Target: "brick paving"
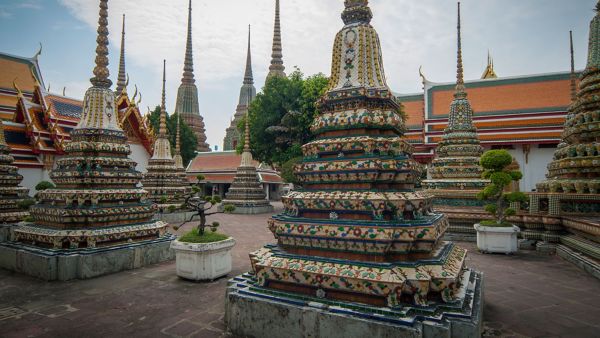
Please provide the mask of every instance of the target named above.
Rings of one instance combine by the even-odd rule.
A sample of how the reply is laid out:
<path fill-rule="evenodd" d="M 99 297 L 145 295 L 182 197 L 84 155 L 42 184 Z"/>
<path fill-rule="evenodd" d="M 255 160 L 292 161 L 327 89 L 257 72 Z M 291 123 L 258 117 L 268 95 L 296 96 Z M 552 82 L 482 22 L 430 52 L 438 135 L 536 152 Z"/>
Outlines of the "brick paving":
<path fill-rule="evenodd" d="M 44 282 L 0 269 L 0 337 L 227 337 L 223 321 L 224 297 L 227 278 L 207 283 L 195 283 L 182 280 L 175 276 L 175 262 L 166 263 L 83 281 L 55 282 Z M 531 251 L 522 251 L 512 256 L 479 254 L 472 243 L 459 243 L 469 249 L 468 265 L 485 272 L 484 292 L 485 296 L 484 318 L 485 322 L 484 337 L 600 337 L 600 282 L 568 263 L 555 256 L 543 256 Z M 247 253 L 275 240 L 265 226 L 268 215 L 216 215 L 210 219 L 221 221 L 222 231 L 231 235 L 238 241 L 233 253 L 233 276 L 250 270 Z M 187 231 L 193 226 L 189 224 L 180 229 L 179 233 Z"/>

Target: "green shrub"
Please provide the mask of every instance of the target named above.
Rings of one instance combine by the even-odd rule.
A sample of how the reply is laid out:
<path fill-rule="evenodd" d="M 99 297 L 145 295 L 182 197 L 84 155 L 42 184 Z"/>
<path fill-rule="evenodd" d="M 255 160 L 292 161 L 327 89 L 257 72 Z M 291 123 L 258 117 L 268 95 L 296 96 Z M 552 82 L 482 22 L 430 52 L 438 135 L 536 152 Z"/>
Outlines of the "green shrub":
<path fill-rule="evenodd" d="M 35 186 L 35 190 L 38 191 L 43 191 L 47 189 L 51 189 L 56 187 L 55 186 L 52 182 L 46 181 L 41 181 Z"/>
<path fill-rule="evenodd" d="M 210 232 L 206 232 L 205 231 L 203 235 L 199 235 L 198 229 L 195 228 L 181 237 L 180 236 L 179 241 L 189 243 L 209 243 L 216 242 L 228 239 L 229 236 L 222 234 L 216 232 L 216 230 Z"/>
<path fill-rule="evenodd" d="M 175 212 L 177 210 L 177 206 L 173 205 L 171 205 L 168 207 L 168 211 L 171 213 Z"/>
<path fill-rule="evenodd" d="M 514 181 L 519 181 L 522 177 L 521 171 L 511 171 L 506 168 L 512 163 L 512 156 L 505 150 L 491 150 L 484 153 L 481 158 L 480 163 L 484 169 L 482 177 L 490 180 L 492 182 L 476 195 L 479 200 L 488 200 L 494 202 L 484 207 L 486 211 L 492 215 L 495 219 L 494 221 L 483 221 L 479 223 L 488 226 L 513 226 L 506 221 L 506 217 L 511 216 L 516 214 L 516 210 L 509 208 L 509 203 L 519 202 L 523 202 L 527 199 L 526 195 L 520 192 L 515 192 L 505 193 L 504 189 Z"/>
<path fill-rule="evenodd" d="M 18 205 L 19 209 L 26 210 L 27 210 L 33 205 L 37 202 L 33 199 L 27 198 L 29 199 L 25 199 L 19 202 Z"/>

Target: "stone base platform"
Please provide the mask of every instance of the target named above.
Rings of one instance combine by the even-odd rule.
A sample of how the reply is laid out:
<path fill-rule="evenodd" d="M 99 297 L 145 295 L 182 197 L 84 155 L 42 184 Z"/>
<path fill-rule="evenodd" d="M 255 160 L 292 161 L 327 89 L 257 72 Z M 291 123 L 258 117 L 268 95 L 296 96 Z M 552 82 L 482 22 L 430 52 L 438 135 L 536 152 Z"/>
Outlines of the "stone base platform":
<path fill-rule="evenodd" d="M 34 247 L 12 242 L 0 243 L 0 268 L 6 269 L 49 281 L 56 280 L 88 279 L 103 275 L 134 269 L 161 262 L 174 259 L 176 254 L 170 249 L 170 244 L 175 238 L 173 234 L 168 234 L 159 239 L 108 247 L 65 250 L 57 250 Z"/>
<path fill-rule="evenodd" d="M 247 274 L 230 279 L 225 301 L 225 323 L 235 336 L 264 337 L 284 337 L 288 338 L 303 337 L 437 337 L 480 337 L 482 332 L 483 290 L 483 274 L 472 270 L 466 270 L 461 295 L 456 302 L 421 306 L 406 305 L 400 308 L 377 307 L 356 303 L 343 302 L 280 291 L 258 286 L 253 275 Z"/>
<path fill-rule="evenodd" d="M 18 224 L 0 224 L 0 243 L 8 241 L 10 238 L 11 229 Z"/>
<path fill-rule="evenodd" d="M 232 212 L 230 213 L 235 214 L 259 214 L 270 213 L 274 212 L 274 207 L 271 205 L 262 205 L 260 206 L 236 206 L 236 209 Z M 223 206 L 224 205 L 220 205 L 218 210 L 222 212 Z"/>

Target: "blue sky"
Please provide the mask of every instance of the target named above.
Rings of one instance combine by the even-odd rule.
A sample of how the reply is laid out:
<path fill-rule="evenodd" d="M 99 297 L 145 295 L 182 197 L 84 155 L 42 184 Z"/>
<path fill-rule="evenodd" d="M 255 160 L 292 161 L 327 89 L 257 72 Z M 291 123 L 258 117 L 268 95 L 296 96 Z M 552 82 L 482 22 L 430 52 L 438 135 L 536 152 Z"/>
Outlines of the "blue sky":
<path fill-rule="evenodd" d="M 589 22 L 593 16 L 594 0 L 463 0 L 462 6 L 464 62 L 466 79 L 479 78 L 485 66 L 487 50 L 491 51 L 499 77 L 563 71 L 569 69 L 568 30 L 574 30 L 576 66 L 579 70 L 585 66 Z M 247 24 L 252 24 L 253 66 L 257 90 L 263 86 L 270 56 L 274 0 L 193 0 L 194 51 L 195 73 L 200 92 L 200 106 L 207 125 L 208 142 L 221 148 L 225 129 L 234 113 L 244 68 Z M 30 57 L 37 51 L 39 42 L 44 45 L 40 61 L 45 83 L 50 85 L 52 92 L 60 93 L 65 86 L 67 96 L 81 98 L 89 83 L 93 62 L 98 5 L 95 0 L 1 0 L 0 5 L 0 51 Z M 370 0 L 374 16 L 372 23 L 380 34 L 388 83 L 395 92 L 414 93 L 421 91 L 418 69 L 421 64 L 428 79 L 435 82 L 451 82 L 455 79 L 456 32 L 456 2 L 445 0 Z M 187 0 L 109 0 L 111 78 L 115 81 L 117 73 L 121 18 L 122 13 L 127 14 L 127 71 L 131 78 L 130 94 L 135 83 L 143 94 L 142 108 L 160 103 L 161 71 L 162 58 L 167 60 L 167 109 L 172 112 L 182 71 L 187 13 Z M 322 72 L 329 76 L 332 40 L 342 25 L 340 17 L 343 0 L 281 0 L 284 59 L 288 72 L 296 65 L 307 74 Z"/>

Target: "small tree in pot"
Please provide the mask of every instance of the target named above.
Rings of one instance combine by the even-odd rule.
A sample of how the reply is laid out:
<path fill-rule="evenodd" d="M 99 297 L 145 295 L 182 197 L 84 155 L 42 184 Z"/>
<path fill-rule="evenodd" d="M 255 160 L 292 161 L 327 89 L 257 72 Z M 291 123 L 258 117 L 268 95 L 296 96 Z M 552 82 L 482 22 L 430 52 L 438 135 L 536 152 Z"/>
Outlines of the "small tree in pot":
<path fill-rule="evenodd" d="M 506 169 L 512 162 L 512 156 L 505 150 L 491 150 L 484 153 L 480 160 L 480 164 L 484 168 L 483 177 L 490 180 L 490 184 L 478 193 L 477 197 L 482 200 L 487 200 L 493 203 L 485 205 L 485 210 L 493 216 L 494 220 L 484 220 L 474 226 L 477 232 L 477 245 L 480 250 L 486 252 L 492 252 L 509 253 L 517 251 L 517 234 L 521 229 L 506 221 L 508 217 L 516 214 L 516 210 L 510 207 L 511 203 L 526 201 L 527 196 L 520 192 L 505 192 L 506 188 L 510 186 L 512 182 L 518 182 L 523 176 L 521 171 Z"/>
<path fill-rule="evenodd" d="M 516 210 L 510 207 L 510 203 L 519 202 L 526 202 L 527 196 L 521 192 L 505 192 L 505 189 L 510 186 L 513 181 L 518 182 L 523 176 L 521 172 L 517 170 L 513 171 L 506 169 L 512 162 L 512 156 L 505 150 L 491 150 L 484 153 L 480 159 L 480 163 L 484 169 L 483 178 L 489 179 L 492 182 L 480 192 L 477 197 L 482 200 L 489 200 L 493 202 L 485 206 L 485 210 L 491 214 L 495 219 L 491 221 L 482 221 L 481 224 L 488 226 L 512 226 L 512 224 L 506 222 L 506 218 L 516 214 Z"/>

